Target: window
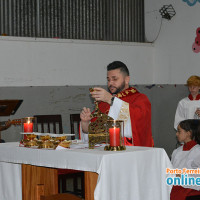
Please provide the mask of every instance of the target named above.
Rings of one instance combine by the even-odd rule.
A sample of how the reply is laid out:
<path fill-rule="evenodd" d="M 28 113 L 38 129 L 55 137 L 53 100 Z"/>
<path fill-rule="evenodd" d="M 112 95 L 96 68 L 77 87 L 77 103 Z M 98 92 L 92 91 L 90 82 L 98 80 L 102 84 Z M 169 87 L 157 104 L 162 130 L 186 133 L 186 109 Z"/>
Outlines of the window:
<path fill-rule="evenodd" d="M 144 0 L 0 0 L 0 34 L 10 36 L 32 37 L 51 38 L 79 39 L 90 40 L 119 41 L 134 42 L 144 42 Z"/>

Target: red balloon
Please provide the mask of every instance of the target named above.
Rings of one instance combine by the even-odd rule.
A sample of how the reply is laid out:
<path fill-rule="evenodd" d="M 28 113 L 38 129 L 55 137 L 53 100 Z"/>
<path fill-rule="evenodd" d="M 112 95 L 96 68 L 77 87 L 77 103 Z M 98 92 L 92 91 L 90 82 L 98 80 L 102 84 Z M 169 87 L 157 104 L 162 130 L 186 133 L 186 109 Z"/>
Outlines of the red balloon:
<path fill-rule="evenodd" d="M 200 46 L 200 37 L 196 37 L 195 39 L 195 43 L 199 46 Z"/>
<path fill-rule="evenodd" d="M 200 27 L 199 26 L 196 30 L 196 34 L 198 38 L 200 35 Z"/>

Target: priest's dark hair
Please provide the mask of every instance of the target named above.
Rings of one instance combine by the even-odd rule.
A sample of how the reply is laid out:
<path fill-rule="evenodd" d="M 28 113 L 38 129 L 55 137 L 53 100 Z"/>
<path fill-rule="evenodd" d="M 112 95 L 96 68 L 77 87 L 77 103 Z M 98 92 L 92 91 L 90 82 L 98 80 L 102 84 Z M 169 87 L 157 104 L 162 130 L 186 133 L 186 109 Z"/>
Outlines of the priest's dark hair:
<path fill-rule="evenodd" d="M 129 76 L 129 71 L 127 67 L 123 62 L 119 61 L 115 61 L 111 63 L 107 66 L 107 71 L 115 70 L 116 69 L 120 69 L 121 72 L 124 73 L 125 76 Z"/>

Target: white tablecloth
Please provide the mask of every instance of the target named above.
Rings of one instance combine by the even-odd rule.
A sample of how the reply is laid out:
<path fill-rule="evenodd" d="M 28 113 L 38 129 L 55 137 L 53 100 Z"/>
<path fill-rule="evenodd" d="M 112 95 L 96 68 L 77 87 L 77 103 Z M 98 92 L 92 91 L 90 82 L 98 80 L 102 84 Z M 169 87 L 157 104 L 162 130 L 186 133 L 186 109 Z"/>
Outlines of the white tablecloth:
<path fill-rule="evenodd" d="M 74 169 L 86 171 L 97 172 L 99 175 L 95 192 L 95 200 L 170 200 L 169 196 L 171 188 L 166 185 L 166 168 L 172 168 L 170 161 L 164 149 L 158 148 L 134 147 L 127 147 L 126 151 L 115 152 L 105 151 L 100 147 L 93 149 L 72 149 L 56 150 L 34 149 L 19 147 L 17 143 L 7 143 L 3 144 L 0 144 L 0 200 L 21 200 L 21 171 L 20 164 L 29 164 L 39 166 Z M 14 184 L 10 184 L 12 179 Z M 5 189 L 9 187 L 9 191 Z"/>

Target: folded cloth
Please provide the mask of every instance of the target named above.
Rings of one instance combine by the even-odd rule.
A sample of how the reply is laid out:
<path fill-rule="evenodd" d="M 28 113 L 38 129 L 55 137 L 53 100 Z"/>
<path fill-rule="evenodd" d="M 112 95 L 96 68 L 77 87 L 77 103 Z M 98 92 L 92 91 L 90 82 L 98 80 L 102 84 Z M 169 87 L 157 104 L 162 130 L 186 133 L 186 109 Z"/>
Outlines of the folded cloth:
<path fill-rule="evenodd" d="M 56 148 L 56 150 L 59 150 L 68 149 L 68 148 L 58 145 Z"/>

